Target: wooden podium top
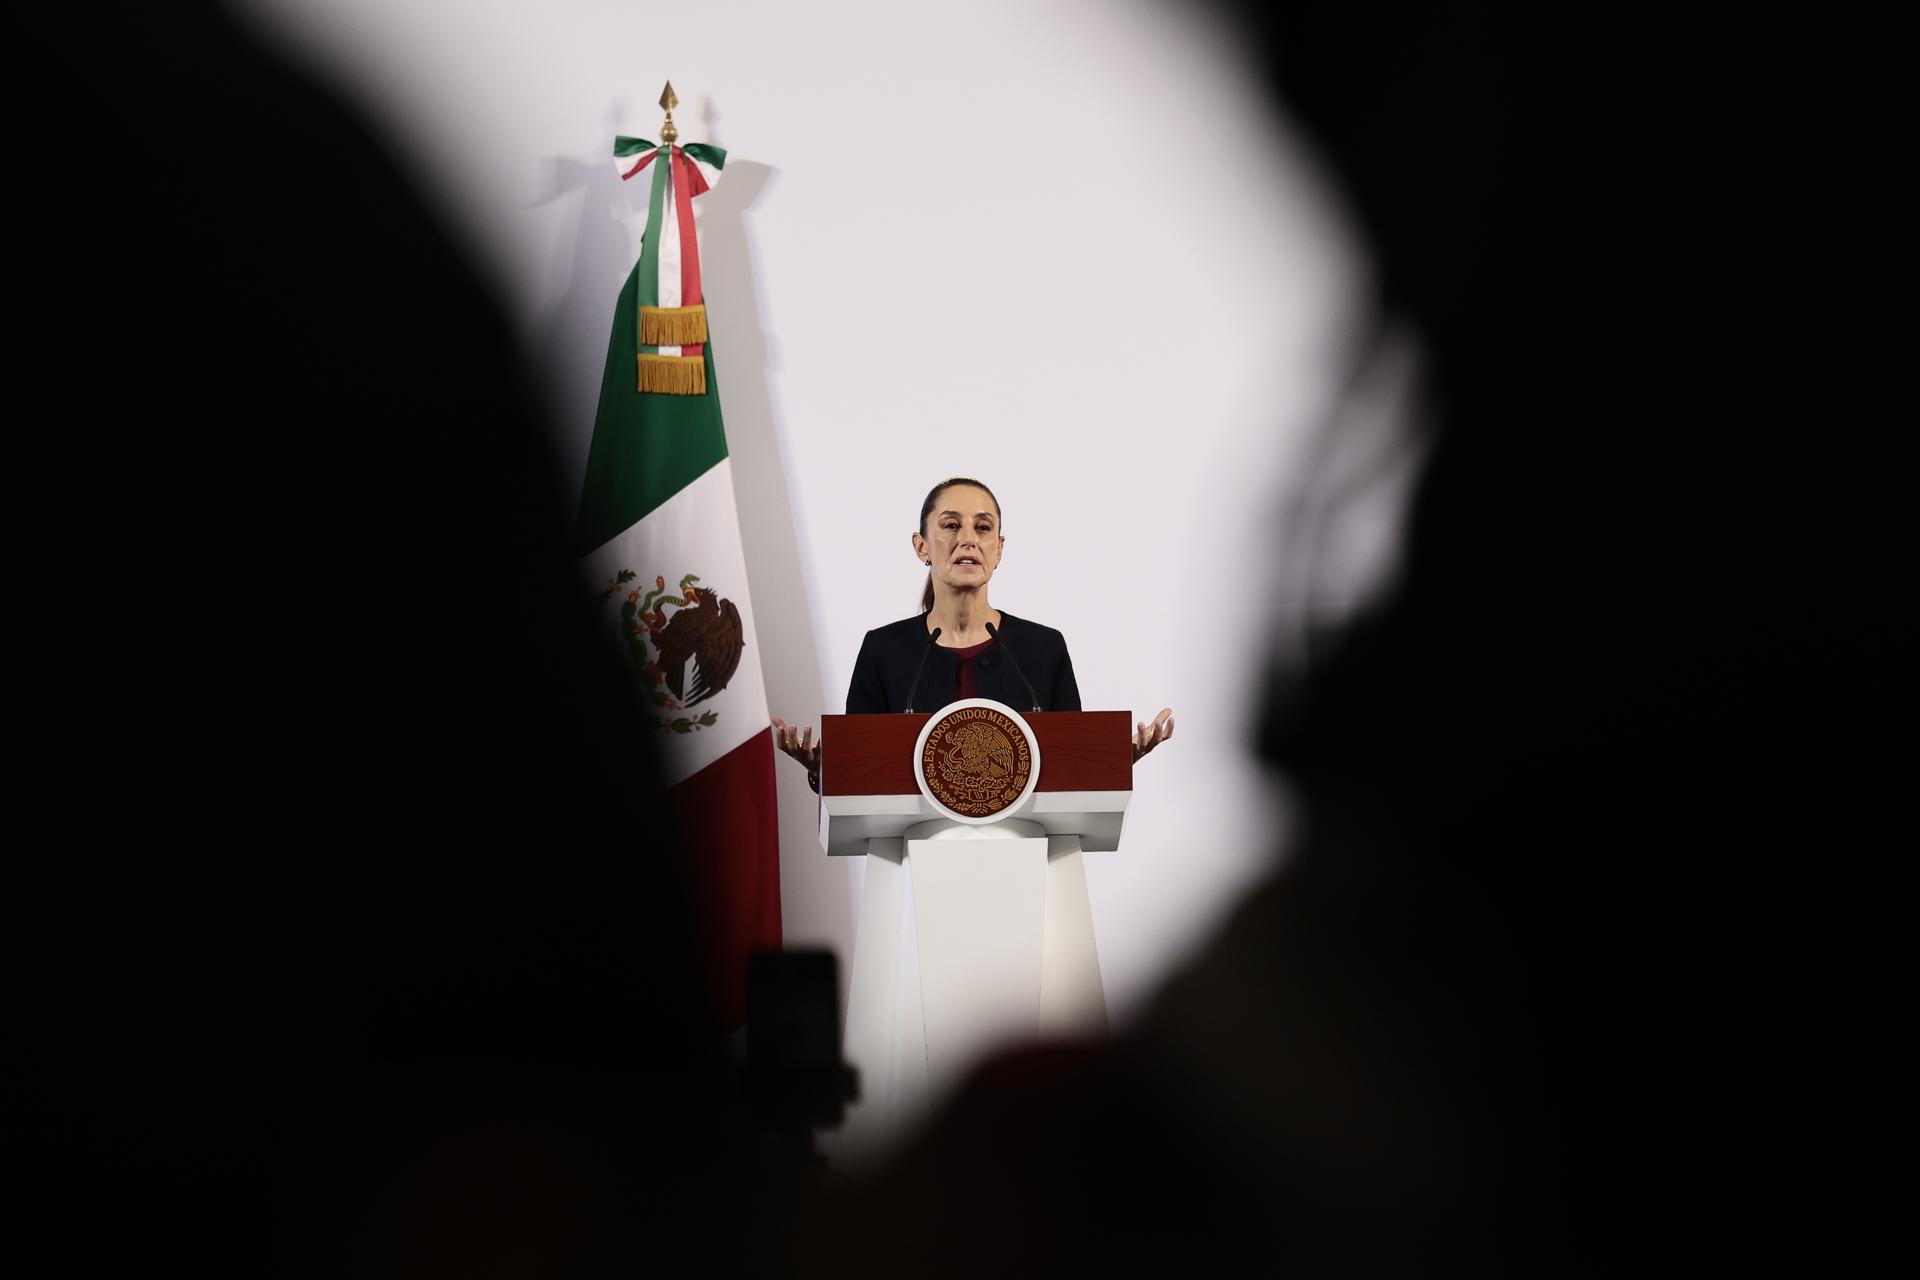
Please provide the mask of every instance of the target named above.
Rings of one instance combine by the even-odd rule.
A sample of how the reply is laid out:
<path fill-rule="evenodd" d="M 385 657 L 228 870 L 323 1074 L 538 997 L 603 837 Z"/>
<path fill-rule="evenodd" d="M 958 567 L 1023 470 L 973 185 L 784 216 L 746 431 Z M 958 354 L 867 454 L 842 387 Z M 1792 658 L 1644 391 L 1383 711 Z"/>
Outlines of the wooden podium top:
<path fill-rule="evenodd" d="M 921 729 L 936 713 L 822 716 L 821 796 L 919 794 L 914 771 L 914 748 Z M 1127 711 L 1095 712 L 1023 712 L 1020 717 L 1031 725 L 1042 749 L 1042 764 L 1037 792 L 1131 791 L 1133 725 Z"/>
<path fill-rule="evenodd" d="M 864 855 L 869 839 L 897 838 L 916 825 L 945 816 L 921 793 L 916 774 L 916 746 L 922 729 L 941 712 L 822 716 L 821 837 L 823 848 L 832 855 Z M 1040 771 L 1032 796 L 1007 817 L 1037 824 L 1050 835 L 1080 837 L 1086 850 L 1116 849 L 1132 787 L 1132 719 L 1127 711 L 1022 713 L 1040 747 Z"/>

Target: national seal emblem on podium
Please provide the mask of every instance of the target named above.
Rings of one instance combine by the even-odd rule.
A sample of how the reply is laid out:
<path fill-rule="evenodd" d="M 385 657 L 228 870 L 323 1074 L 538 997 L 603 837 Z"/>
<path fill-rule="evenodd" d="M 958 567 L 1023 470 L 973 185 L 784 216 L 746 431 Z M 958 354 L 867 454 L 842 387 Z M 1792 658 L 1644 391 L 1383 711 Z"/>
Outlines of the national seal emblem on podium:
<path fill-rule="evenodd" d="M 1029 726 L 1011 709 L 985 699 L 969 699 L 952 705 L 935 715 L 922 732 L 917 758 L 920 780 L 927 796 L 952 816 L 966 822 L 992 822 L 1018 807 L 1032 791 L 1037 771 L 1037 743 Z"/>

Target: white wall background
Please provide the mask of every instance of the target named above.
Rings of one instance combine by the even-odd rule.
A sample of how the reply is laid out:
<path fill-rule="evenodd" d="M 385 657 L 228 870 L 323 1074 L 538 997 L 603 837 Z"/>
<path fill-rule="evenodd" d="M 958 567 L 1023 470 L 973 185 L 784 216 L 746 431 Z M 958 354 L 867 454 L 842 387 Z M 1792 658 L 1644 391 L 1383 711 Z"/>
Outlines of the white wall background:
<path fill-rule="evenodd" d="M 583 470 L 614 296 L 637 253 L 646 192 L 622 188 L 609 157 L 615 132 L 657 137 L 661 83 L 675 82 L 682 138 L 728 148 L 725 179 L 701 200 L 703 267 L 770 701 L 788 719 L 839 711 L 863 631 L 912 612 L 922 579 L 908 541 L 923 491 L 952 472 L 983 477 L 1002 499 L 1008 542 L 992 601 L 1066 632 L 1088 708 L 1177 709 L 1178 738 L 1141 767 L 1124 850 L 1090 858 L 1090 886 L 1110 1004 L 1123 1017 L 1274 855 L 1291 820 L 1278 781 L 1254 766 L 1244 745 L 1288 537 L 1283 505 L 1351 372 L 1364 266 L 1297 143 L 1268 111 L 1229 39 L 1174 6 L 1070 0 L 924 5 L 893 0 L 507 3 L 470 0 L 251 0 L 245 7 L 388 131 L 497 281 L 550 398 L 563 465 Z M 782 763 L 783 889 L 787 939 L 851 949 L 861 867 L 819 854 L 813 800 L 799 768 Z M 1319 590 L 1346 599 L 1387 561 L 1396 506 L 1379 504 L 1347 545 L 1358 568 Z"/>

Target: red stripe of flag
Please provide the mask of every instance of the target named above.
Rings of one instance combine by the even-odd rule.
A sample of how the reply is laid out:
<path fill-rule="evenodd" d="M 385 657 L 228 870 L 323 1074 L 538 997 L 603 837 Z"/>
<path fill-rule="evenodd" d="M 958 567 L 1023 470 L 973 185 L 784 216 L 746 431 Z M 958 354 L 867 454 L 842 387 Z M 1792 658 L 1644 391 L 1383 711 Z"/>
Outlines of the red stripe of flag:
<path fill-rule="evenodd" d="M 698 943 L 716 1014 L 725 1029 L 745 1026 L 746 959 L 755 948 L 779 948 L 782 937 L 778 826 L 772 730 L 768 728 L 668 791 L 692 861 L 690 877 L 695 896 Z"/>
<path fill-rule="evenodd" d="M 672 149 L 672 179 L 682 247 L 681 266 L 681 306 L 693 306 L 703 303 L 697 236 L 691 200 L 709 188 L 695 165 L 688 160 L 681 148 Z M 686 344 L 681 349 L 684 356 L 697 356 L 703 354 L 703 344 Z"/>

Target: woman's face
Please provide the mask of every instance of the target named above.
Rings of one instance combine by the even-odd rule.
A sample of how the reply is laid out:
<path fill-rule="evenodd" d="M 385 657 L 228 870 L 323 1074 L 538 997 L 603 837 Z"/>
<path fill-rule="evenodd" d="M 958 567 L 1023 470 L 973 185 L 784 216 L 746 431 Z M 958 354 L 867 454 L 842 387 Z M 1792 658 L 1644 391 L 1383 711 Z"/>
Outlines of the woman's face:
<path fill-rule="evenodd" d="M 986 586 L 999 562 L 1005 545 L 994 500 L 985 490 L 969 485 L 952 486 L 940 493 L 921 533 L 914 536 L 914 546 L 921 559 L 929 563 L 935 578 L 956 589 L 975 589 Z"/>

